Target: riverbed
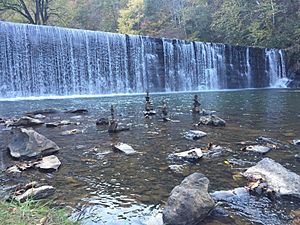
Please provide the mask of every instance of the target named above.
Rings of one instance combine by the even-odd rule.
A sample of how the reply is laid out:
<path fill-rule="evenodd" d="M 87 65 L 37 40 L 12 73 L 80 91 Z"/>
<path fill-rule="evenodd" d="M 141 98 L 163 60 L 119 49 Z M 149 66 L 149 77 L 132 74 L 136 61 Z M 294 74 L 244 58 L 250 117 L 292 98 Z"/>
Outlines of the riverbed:
<path fill-rule="evenodd" d="M 33 128 L 38 132 L 57 143 L 62 148 L 57 155 L 62 162 L 60 169 L 53 173 L 43 173 L 33 170 L 22 172 L 23 182 L 35 180 L 54 186 L 57 190 L 55 197 L 55 203 L 70 206 L 76 209 L 73 218 L 80 218 L 84 224 L 146 224 L 150 217 L 156 214 L 166 201 L 172 189 L 182 181 L 186 176 L 195 172 L 201 172 L 210 179 L 209 192 L 227 190 L 246 185 L 246 179 L 233 179 L 235 175 L 267 156 L 273 159 L 294 172 L 300 175 L 300 162 L 295 159 L 295 154 L 300 154 L 300 147 L 292 145 L 291 141 L 300 138 L 300 91 L 284 89 L 265 89 L 263 90 L 249 90 L 197 92 L 203 109 L 216 110 L 216 115 L 227 121 L 226 127 L 192 126 L 199 120 L 191 112 L 194 93 L 151 94 L 151 98 L 157 111 L 165 100 L 168 104 L 169 116 L 174 122 L 162 122 L 161 116 L 157 115 L 151 119 L 145 119 L 143 115 L 145 97 L 141 95 L 105 96 L 97 97 L 0 101 L 0 117 L 9 118 L 20 116 L 35 110 L 49 108 L 56 108 L 63 111 L 73 109 L 88 109 L 88 114 L 55 113 L 47 115 L 46 122 L 62 121 L 67 119 L 81 124 L 46 129 L 44 125 Z M 300 207 L 299 200 L 280 200 L 273 202 L 266 198 L 259 199 L 255 197 L 249 203 L 247 208 L 241 207 L 226 206 L 229 216 L 211 216 L 203 224 L 285 224 L 289 222 L 289 212 Z M 205 158 L 195 163 L 172 160 L 169 156 L 173 153 L 206 146 L 209 142 L 231 149 L 215 157 Z M 240 141 L 254 141 L 261 136 L 280 142 L 280 148 L 272 150 L 265 155 L 241 151 Z M 120 123 L 131 127 L 130 131 L 113 134 L 108 133 L 105 126 L 96 126 L 96 120 L 102 117 L 109 117 L 111 104 L 116 108 L 116 117 Z M 14 162 L 7 156 L 6 149 L 12 134 L 0 124 L 0 165 L 3 169 Z M 138 153 L 134 155 L 126 155 L 112 151 L 112 143 L 123 142 L 132 146 Z M 192 129 L 196 129 L 206 132 L 208 136 L 196 141 L 184 139 L 183 133 Z M 83 133 L 67 136 L 61 135 L 64 130 L 79 129 Z M 14 184 L 15 180 L 7 179 L 2 173 L 2 185 Z M 180 171 L 170 170 L 169 165 L 184 165 Z"/>

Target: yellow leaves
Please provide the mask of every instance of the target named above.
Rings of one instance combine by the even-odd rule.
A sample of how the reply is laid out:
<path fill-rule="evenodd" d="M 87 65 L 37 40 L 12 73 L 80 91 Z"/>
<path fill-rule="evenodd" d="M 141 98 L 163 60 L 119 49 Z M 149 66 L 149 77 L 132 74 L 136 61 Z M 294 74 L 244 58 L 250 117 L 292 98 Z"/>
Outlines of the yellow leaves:
<path fill-rule="evenodd" d="M 144 17 L 144 0 L 129 0 L 127 8 L 120 10 L 118 22 L 118 31 L 122 33 L 131 34 L 139 34 L 141 33 L 140 28 L 142 21 Z"/>

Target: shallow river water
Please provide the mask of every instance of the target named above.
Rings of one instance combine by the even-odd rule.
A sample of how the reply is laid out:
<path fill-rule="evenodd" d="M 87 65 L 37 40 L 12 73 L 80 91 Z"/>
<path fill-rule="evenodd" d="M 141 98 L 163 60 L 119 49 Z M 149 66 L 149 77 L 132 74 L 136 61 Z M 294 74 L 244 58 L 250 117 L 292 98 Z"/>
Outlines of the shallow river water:
<path fill-rule="evenodd" d="M 300 162 L 295 160 L 295 154 L 300 153 L 300 148 L 291 144 L 292 140 L 300 138 L 300 90 L 269 90 L 257 90 L 202 92 L 197 93 L 203 108 L 217 111 L 217 115 L 226 120 L 227 126 L 222 128 L 202 126 L 196 128 L 192 126 L 198 121 L 191 113 L 193 93 L 155 94 L 151 95 L 155 108 L 159 107 L 164 99 L 168 102 L 169 113 L 172 120 L 179 121 L 163 123 L 159 115 L 151 119 L 144 119 L 142 112 L 144 108 L 144 96 L 140 95 L 96 97 L 57 99 L 0 101 L 0 117 L 9 117 L 20 116 L 27 112 L 39 109 L 54 108 L 65 110 L 83 108 L 89 110 L 87 114 L 80 115 L 64 113 L 49 114 L 45 120 L 47 123 L 67 119 L 81 124 L 56 128 L 36 127 L 34 129 L 57 143 L 62 149 L 57 155 L 63 163 L 60 169 L 53 173 L 43 173 L 33 170 L 23 172 L 19 180 L 30 181 L 35 180 L 54 186 L 57 190 L 55 197 L 57 204 L 69 205 L 76 209 L 73 218 L 80 218 L 83 224 L 146 224 L 150 217 L 156 214 L 166 201 L 172 189 L 188 175 L 194 172 L 201 172 L 210 179 L 209 192 L 227 190 L 246 185 L 246 181 L 242 179 L 232 179 L 234 175 L 259 161 L 264 157 L 269 157 L 300 175 Z M 202 224 L 288 224 L 290 211 L 300 207 L 299 200 L 292 199 L 272 201 L 266 198 L 253 197 L 246 203 L 224 206 L 229 216 L 211 216 Z M 196 147 L 206 146 L 210 142 L 232 149 L 216 157 L 202 159 L 196 163 L 172 161 L 168 156 L 172 153 L 186 150 Z M 274 139 L 282 144 L 281 148 L 273 150 L 265 155 L 243 152 L 237 142 L 246 141 L 253 141 L 260 136 Z M 109 135 L 106 128 L 95 125 L 96 118 L 109 117 L 111 104 L 115 105 L 118 122 L 132 126 L 131 130 Z M 2 169 L 12 164 L 12 160 L 7 156 L 6 148 L 11 137 L 10 131 L 0 125 L 0 165 Z M 132 146 L 139 153 L 135 155 L 126 155 L 112 151 L 111 145 L 118 142 L 123 142 Z M 198 129 L 205 132 L 209 135 L 197 141 L 186 140 L 182 133 L 191 129 Z M 77 128 L 83 130 L 81 134 L 67 136 L 61 135 L 63 131 Z M 2 186 L 13 184 L 16 180 L 8 178 L 2 173 L 0 177 Z M 183 169 L 178 172 L 170 170 L 169 165 L 183 165 Z M 224 161 L 237 162 L 228 166 Z"/>

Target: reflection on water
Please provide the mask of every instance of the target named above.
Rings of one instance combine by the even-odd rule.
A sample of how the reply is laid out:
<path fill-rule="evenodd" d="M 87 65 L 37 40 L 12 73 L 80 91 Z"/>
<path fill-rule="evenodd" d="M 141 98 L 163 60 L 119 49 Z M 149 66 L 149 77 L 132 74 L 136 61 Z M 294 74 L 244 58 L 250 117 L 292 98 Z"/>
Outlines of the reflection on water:
<path fill-rule="evenodd" d="M 23 173 L 26 180 L 34 180 L 38 179 L 57 188 L 57 201 L 85 210 L 75 215 L 85 219 L 85 224 L 125 224 L 121 221 L 131 224 L 143 224 L 159 205 L 163 205 L 173 187 L 181 182 L 184 177 L 194 172 L 200 172 L 206 175 L 210 180 L 209 191 L 226 190 L 245 185 L 245 181 L 237 181 L 233 179 L 232 175 L 251 164 L 261 160 L 263 156 L 242 152 L 236 142 L 250 140 L 254 140 L 260 136 L 270 137 L 280 141 L 285 144 L 279 149 L 273 150 L 267 155 L 298 174 L 300 173 L 299 162 L 294 160 L 294 155 L 300 152 L 299 148 L 289 144 L 291 140 L 300 138 L 300 92 L 289 90 L 246 90 L 248 91 L 216 92 L 202 92 L 198 93 L 203 108 L 217 111 L 217 115 L 227 120 L 227 126 L 223 128 L 199 127 L 209 135 L 198 141 L 191 141 L 184 139 L 182 133 L 191 129 L 195 129 L 193 125 L 197 119 L 191 115 L 191 111 L 194 93 L 162 94 L 152 95 L 155 109 L 162 104 L 163 99 L 167 100 L 171 118 L 181 123 L 162 123 L 159 116 L 149 120 L 143 119 L 144 97 L 139 95 L 111 97 L 15 101 L 0 102 L 0 117 L 7 117 L 18 116 L 30 111 L 47 108 L 69 109 L 84 108 L 88 109 L 90 113 L 78 116 L 62 113 L 48 115 L 45 121 L 50 122 L 66 119 L 81 123 L 77 126 L 72 125 L 54 128 L 48 128 L 41 126 L 34 129 L 57 143 L 63 149 L 57 154 L 63 163 L 59 171 L 51 174 L 43 174 L 37 171 L 30 171 Z M 228 222 L 223 218 L 210 218 L 206 224 L 249 224 L 255 221 L 264 224 L 269 224 L 271 216 L 274 224 L 286 223 L 288 216 L 279 216 L 284 210 L 285 215 L 293 208 L 299 207 L 297 201 L 287 205 L 277 204 L 267 204 L 263 201 L 255 201 L 252 205 L 258 208 L 257 213 L 248 213 L 240 208 L 233 213 L 233 221 Z M 168 156 L 172 153 L 206 145 L 210 142 L 231 148 L 234 152 L 226 152 L 218 157 L 203 159 L 195 164 L 171 161 Z M 115 134 L 108 134 L 105 128 L 94 126 L 97 118 L 110 116 L 110 104 L 115 105 L 117 118 L 120 122 L 131 126 L 131 131 Z M 113 152 L 110 145 L 119 141 L 130 144 L 139 154 L 129 156 Z M 0 125 L 0 148 L 4 151 L 11 136 L 10 132 L 2 130 L 3 126 Z M 62 136 L 61 132 L 75 128 L 83 131 L 83 133 L 71 136 Z M 182 172 L 177 173 L 167 169 L 170 164 L 182 164 L 183 168 Z M 10 164 L 9 160 L 1 155 L 6 153 L 0 152 L 0 166 Z M 238 165 L 229 166 L 224 164 L 224 160 L 237 161 Z M 273 218 L 269 212 L 278 215 Z M 249 206 L 248 210 L 256 210 Z"/>

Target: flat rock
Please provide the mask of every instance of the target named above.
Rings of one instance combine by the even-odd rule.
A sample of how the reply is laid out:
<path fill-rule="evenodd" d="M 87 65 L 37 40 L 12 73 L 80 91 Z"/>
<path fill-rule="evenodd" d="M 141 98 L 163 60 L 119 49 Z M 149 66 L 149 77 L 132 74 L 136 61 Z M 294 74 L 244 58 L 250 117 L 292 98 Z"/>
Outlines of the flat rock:
<path fill-rule="evenodd" d="M 124 153 L 129 155 L 131 154 L 135 154 L 136 152 L 130 145 L 123 143 L 117 143 L 117 144 L 113 146 L 114 150 L 120 151 Z"/>
<path fill-rule="evenodd" d="M 189 140 L 196 140 L 201 138 L 207 136 L 207 133 L 206 133 L 202 131 L 196 130 L 191 130 L 187 132 L 184 135 L 185 138 Z"/>
<path fill-rule="evenodd" d="M 51 122 L 49 123 L 44 124 L 46 125 L 46 127 L 50 128 L 57 127 L 61 124 L 58 122 Z"/>
<path fill-rule="evenodd" d="M 50 109 L 45 109 L 37 110 L 32 112 L 26 113 L 26 115 L 30 115 L 45 114 L 51 114 L 60 113 L 61 111 L 57 109 L 53 108 L 48 108 Z"/>
<path fill-rule="evenodd" d="M 24 202 L 28 199 L 38 200 L 39 199 L 44 199 L 54 194 L 55 192 L 55 188 L 51 186 L 46 185 L 46 186 L 37 187 L 37 188 L 34 187 L 27 190 L 22 194 L 17 196 L 15 196 L 12 198 L 20 202 Z"/>
<path fill-rule="evenodd" d="M 169 225 L 190 225 L 197 224 L 201 221 L 206 218 L 209 213 L 214 207 L 214 201 L 207 192 L 208 188 L 209 180 L 202 174 L 198 173 L 194 173 L 183 180 L 181 184 L 175 187 L 172 191 L 163 210 L 163 220 L 164 224 Z"/>
<path fill-rule="evenodd" d="M 15 165 L 13 166 L 12 166 L 6 169 L 6 173 L 13 174 L 17 174 L 21 173 L 21 170 Z"/>
<path fill-rule="evenodd" d="M 242 174 L 249 179 L 251 179 L 256 176 L 262 176 L 263 179 L 271 189 L 272 189 L 279 195 L 287 196 L 291 196 L 300 198 L 300 176 L 295 173 L 290 171 L 278 163 L 273 160 L 269 158 L 265 158 L 259 162 L 255 166 L 251 167 Z"/>
<path fill-rule="evenodd" d="M 26 116 L 24 116 L 10 123 L 8 126 L 34 126 L 44 124 L 44 122 L 38 119 L 36 119 Z"/>
<path fill-rule="evenodd" d="M 81 123 L 77 122 L 72 122 L 68 120 L 64 120 L 57 122 L 52 122 L 44 124 L 48 127 L 48 128 L 61 126 L 74 125 L 78 125 Z"/>
<path fill-rule="evenodd" d="M 199 120 L 198 126 L 201 125 L 207 125 L 216 126 L 220 126 L 222 127 L 226 125 L 226 124 L 225 120 L 221 119 L 221 118 L 214 115 L 209 115 L 207 116 L 201 116 Z"/>
<path fill-rule="evenodd" d="M 67 113 L 82 114 L 88 113 L 88 110 L 86 109 L 77 109 L 73 110 L 69 110 L 65 112 Z"/>
<path fill-rule="evenodd" d="M 255 152 L 259 153 L 264 154 L 270 151 L 272 149 L 270 148 L 265 146 L 257 145 L 249 145 L 251 146 L 247 146 L 246 148 L 243 148 L 247 151 Z"/>
<path fill-rule="evenodd" d="M 45 170 L 56 170 L 60 167 L 61 163 L 59 159 L 56 156 L 52 155 L 51 156 L 47 156 L 42 158 L 42 159 L 35 167 Z"/>
<path fill-rule="evenodd" d="M 42 155 L 48 155 L 58 151 L 60 149 L 59 148 L 56 143 L 48 139 L 44 136 L 40 134 L 33 130 L 28 130 L 24 128 L 18 128 L 13 130 L 14 134 L 14 135 L 9 145 L 8 144 L 8 148 L 12 157 L 16 158 L 20 158 L 24 157 L 27 158 L 36 157 Z"/>
<path fill-rule="evenodd" d="M 178 153 L 174 153 L 174 156 L 181 159 L 186 160 L 200 160 L 198 159 L 202 158 L 203 154 L 201 149 L 200 148 L 197 148 L 193 149 L 186 151 Z"/>
<path fill-rule="evenodd" d="M 41 114 L 38 114 L 34 115 L 30 116 L 32 115 L 28 115 L 28 116 L 33 118 L 36 119 L 45 119 L 46 117 L 46 116 Z"/>

